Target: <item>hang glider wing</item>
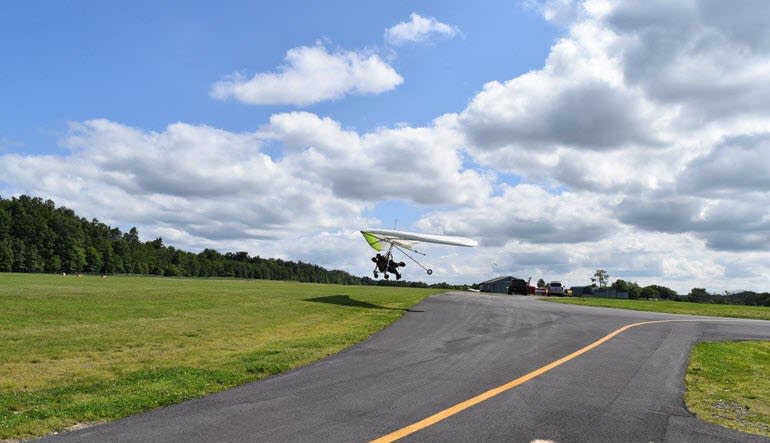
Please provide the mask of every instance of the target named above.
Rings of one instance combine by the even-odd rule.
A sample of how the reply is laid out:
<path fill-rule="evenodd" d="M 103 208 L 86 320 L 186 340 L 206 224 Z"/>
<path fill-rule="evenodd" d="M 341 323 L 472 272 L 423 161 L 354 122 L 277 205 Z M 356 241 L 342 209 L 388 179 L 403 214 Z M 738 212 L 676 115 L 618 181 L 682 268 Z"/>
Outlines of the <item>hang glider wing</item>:
<path fill-rule="evenodd" d="M 452 236 L 425 234 L 411 232 L 391 230 L 370 229 L 360 231 L 364 237 L 373 249 L 377 251 L 381 251 L 385 248 L 389 248 L 391 245 L 411 250 L 419 243 L 431 243 L 467 247 L 473 247 L 477 245 L 476 241 L 467 238 Z"/>

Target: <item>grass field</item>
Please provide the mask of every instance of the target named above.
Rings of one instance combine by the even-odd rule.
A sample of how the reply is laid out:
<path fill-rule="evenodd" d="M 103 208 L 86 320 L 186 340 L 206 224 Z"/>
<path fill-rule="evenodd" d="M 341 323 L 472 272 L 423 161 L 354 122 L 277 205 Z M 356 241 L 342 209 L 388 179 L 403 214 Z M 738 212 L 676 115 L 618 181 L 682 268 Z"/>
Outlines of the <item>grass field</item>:
<path fill-rule="evenodd" d="M 666 313 L 694 315 L 770 320 L 770 307 L 733 305 L 707 304 L 661 300 L 632 300 L 578 297 L 559 298 L 555 297 L 541 299 L 552 302 L 600 307 L 605 307 Z"/>
<path fill-rule="evenodd" d="M 439 290 L 328 285 L 252 280 L 214 279 L 177 279 L 154 277 L 98 277 L 0 273 L 0 439 L 34 437 L 80 424 L 107 421 L 214 392 L 300 366 L 329 355 L 362 340 L 399 318 L 406 309 Z"/>
<path fill-rule="evenodd" d="M 770 437 L 770 403 L 768 399 L 770 391 L 770 341 L 746 341 L 744 342 L 720 342 L 700 343 L 693 348 L 686 378 L 687 390 L 685 398 L 689 410 L 701 419 L 726 427 Z"/>

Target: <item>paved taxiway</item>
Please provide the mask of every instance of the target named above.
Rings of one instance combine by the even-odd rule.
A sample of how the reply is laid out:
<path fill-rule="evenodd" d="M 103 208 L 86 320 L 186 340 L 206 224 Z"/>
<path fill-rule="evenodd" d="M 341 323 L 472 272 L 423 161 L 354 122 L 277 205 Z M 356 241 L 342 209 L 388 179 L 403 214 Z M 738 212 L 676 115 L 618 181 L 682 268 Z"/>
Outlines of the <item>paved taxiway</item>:
<path fill-rule="evenodd" d="M 358 442 L 379 438 L 518 378 L 570 354 L 628 324 L 660 319 L 696 319 L 700 321 L 653 323 L 630 328 L 597 347 L 545 373 L 405 437 L 402 441 L 472 441 L 529 442 L 538 439 L 566 442 L 604 441 L 649 442 L 770 441 L 760 437 L 731 431 L 697 420 L 686 410 L 683 400 L 683 378 L 691 345 L 697 341 L 723 339 L 770 339 L 770 321 L 728 320 L 555 304 L 518 296 L 495 296 L 455 292 L 425 299 L 393 325 L 363 343 L 315 364 L 224 392 L 106 424 L 51 437 L 49 441 L 68 442 L 229 442 L 257 441 Z"/>

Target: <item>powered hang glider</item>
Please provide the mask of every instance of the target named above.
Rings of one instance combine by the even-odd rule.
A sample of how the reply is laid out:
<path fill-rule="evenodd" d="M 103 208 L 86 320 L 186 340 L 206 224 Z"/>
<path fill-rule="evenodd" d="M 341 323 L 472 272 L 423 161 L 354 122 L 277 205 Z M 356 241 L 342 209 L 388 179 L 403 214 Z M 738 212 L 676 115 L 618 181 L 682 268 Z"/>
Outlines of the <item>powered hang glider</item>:
<path fill-rule="evenodd" d="M 429 243 L 467 247 L 473 247 L 477 245 L 477 241 L 466 238 L 451 236 L 424 234 L 411 232 L 391 230 L 368 229 L 360 231 L 369 244 L 378 253 L 371 260 L 376 264 L 373 272 L 374 278 L 378 278 L 381 272 L 386 280 L 390 273 L 396 274 L 396 279 L 402 278 L 397 268 L 406 266 L 404 262 L 394 262 L 392 253 L 394 249 L 399 251 L 426 271 L 429 276 L 433 273 L 432 269 L 427 268 L 404 250 L 408 250 L 421 255 L 426 255 L 414 249 L 418 243 Z"/>

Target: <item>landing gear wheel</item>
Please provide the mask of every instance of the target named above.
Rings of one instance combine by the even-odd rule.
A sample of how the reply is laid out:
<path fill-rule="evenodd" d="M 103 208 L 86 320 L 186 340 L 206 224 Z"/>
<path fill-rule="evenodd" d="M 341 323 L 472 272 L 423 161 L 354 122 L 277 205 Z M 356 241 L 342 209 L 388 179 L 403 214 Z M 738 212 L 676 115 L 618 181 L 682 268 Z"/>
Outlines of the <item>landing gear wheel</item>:
<path fill-rule="evenodd" d="M 399 262 L 398 265 L 400 267 L 405 267 L 405 262 L 401 261 L 403 262 Z"/>
<path fill-rule="evenodd" d="M 389 279 L 389 275 L 388 274 L 384 274 L 384 277 L 386 280 Z"/>
<path fill-rule="evenodd" d="M 374 271 L 373 274 L 375 279 L 379 277 L 379 276 L 378 272 Z"/>
<path fill-rule="evenodd" d="M 426 270 L 428 275 L 432 275 L 433 271 L 432 269 L 428 269 Z"/>

